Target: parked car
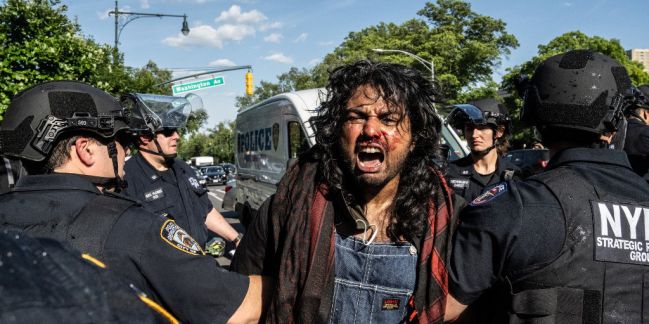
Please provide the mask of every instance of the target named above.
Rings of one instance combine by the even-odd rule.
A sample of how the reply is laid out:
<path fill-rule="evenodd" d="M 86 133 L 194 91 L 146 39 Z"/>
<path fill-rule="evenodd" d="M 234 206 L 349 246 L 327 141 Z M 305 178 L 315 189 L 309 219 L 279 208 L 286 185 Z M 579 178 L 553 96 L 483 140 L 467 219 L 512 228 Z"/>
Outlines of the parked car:
<path fill-rule="evenodd" d="M 230 179 L 227 183 L 224 189 L 225 193 L 223 197 L 222 208 L 222 209 L 233 210 L 235 209 L 236 195 L 236 183 L 237 183 L 235 179 Z"/>
<path fill-rule="evenodd" d="M 204 188 L 208 187 L 207 186 L 207 176 L 202 173 L 202 171 L 195 167 L 191 166 L 193 170 L 194 170 L 196 174 L 196 178 L 197 178 L 200 185 Z"/>
<path fill-rule="evenodd" d="M 221 184 L 225 185 L 227 183 L 228 179 L 224 169 L 220 166 L 207 166 L 200 169 L 207 177 L 207 185 L 214 184 Z"/>
<path fill-rule="evenodd" d="M 508 159 L 522 170 L 522 177 L 527 177 L 534 174 L 539 172 L 545 168 L 550 158 L 549 155 L 549 150 L 545 149 L 521 149 L 519 150 L 513 150 L 508 152 L 504 157 Z"/>
<path fill-rule="evenodd" d="M 228 163 L 222 163 L 218 165 L 222 167 L 223 167 L 228 177 L 228 179 L 233 179 L 237 172 L 236 167 L 234 164 Z"/>

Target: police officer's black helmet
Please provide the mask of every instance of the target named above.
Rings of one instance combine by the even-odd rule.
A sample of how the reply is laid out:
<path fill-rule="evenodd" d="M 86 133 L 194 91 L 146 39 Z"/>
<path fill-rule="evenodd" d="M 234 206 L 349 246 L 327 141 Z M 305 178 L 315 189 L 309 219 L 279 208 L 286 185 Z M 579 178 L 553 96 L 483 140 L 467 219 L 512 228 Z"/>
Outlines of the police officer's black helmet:
<path fill-rule="evenodd" d="M 566 128 L 585 132 L 597 135 L 609 132 L 616 131 L 623 120 L 623 112 L 633 95 L 631 81 L 624 67 L 615 60 L 603 54 L 584 50 L 575 50 L 548 58 L 538 67 L 529 83 L 525 88 L 521 120 L 526 124 L 539 127 Z"/>
<path fill-rule="evenodd" d="M 32 161 L 39 162 L 46 159 L 62 134 L 77 131 L 89 132 L 105 139 L 111 139 L 119 132 L 128 129 L 128 123 L 123 111 L 116 98 L 105 92 L 82 82 L 70 81 L 51 81 L 36 85 L 17 94 L 12 100 L 4 115 L 4 119 L 0 125 L 0 151 L 4 154 Z"/>
<path fill-rule="evenodd" d="M 511 122 L 507 112 L 507 108 L 496 100 L 492 98 L 484 98 L 465 104 L 460 104 L 451 106 L 452 109 L 447 118 L 447 123 L 453 127 L 462 130 L 467 123 L 474 125 L 489 125 L 495 128 L 499 126 L 505 126 L 505 133 L 507 134 L 510 130 L 510 126 Z"/>

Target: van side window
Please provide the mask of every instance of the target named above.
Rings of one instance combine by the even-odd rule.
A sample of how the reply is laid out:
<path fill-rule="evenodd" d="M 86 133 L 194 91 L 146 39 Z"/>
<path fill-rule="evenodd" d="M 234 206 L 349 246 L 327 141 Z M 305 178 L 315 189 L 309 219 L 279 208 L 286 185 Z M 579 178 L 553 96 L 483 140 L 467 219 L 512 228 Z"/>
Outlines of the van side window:
<path fill-rule="evenodd" d="M 287 125 L 288 131 L 288 137 L 289 159 L 296 158 L 299 154 L 308 149 L 309 145 L 305 135 L 299 122 L 294 121 L 290 121 Z"/>

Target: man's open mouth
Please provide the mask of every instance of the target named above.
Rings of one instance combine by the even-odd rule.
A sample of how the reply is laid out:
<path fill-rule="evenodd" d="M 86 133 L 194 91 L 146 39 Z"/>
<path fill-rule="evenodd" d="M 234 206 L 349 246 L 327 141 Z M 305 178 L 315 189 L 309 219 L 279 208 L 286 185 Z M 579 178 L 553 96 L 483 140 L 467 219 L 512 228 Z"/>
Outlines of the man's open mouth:
<path fill-rule="evenodd" d="M 361 146 L 358 151 L 357 166 L 360 171 L 365 172 L 375 172 L 379 171 L 383 161 L 384 161 L 384 152 L 382 148 L 375 146 Z"/>

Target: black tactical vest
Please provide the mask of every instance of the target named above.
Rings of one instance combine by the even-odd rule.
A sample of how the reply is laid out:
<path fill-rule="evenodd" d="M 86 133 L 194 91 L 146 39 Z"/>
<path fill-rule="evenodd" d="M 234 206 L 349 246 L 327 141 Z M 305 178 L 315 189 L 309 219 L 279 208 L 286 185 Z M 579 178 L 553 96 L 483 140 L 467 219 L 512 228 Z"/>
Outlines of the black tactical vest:
<path fill-rule="evenodd" d="M 649 203 L 634 201 L 618 196 L 607 188 L 595 187 L 569 168 L 559 167 L 550 172 L 539 174 L 528 179 L 542 183 L 553 193 L 560 203 L 566 222 L 566 238 L 560 255 L 553 261 L 510 283 L 511 293 L 509 323 L 649 323 L 649 232 Z"/>
<path fill-rule="evenodd" d="M 107 192 L 102 195 L 96 195 L 87 201 L 84 206 L 78 214 L 70 214 L 62 212 L 54 218 L 49 219 L 47 226 L 40 226 L 34 227 L 29 224 L 17 228 L 11 224 L 6 224 L 10 227 L 21 230 L 33 236 L 47 237 L 70 243 L 72 247 L 82 253 L 87 253 L 100 260 L 104 259 L 104 247 L 107 239 L 114 225 L 125 211 L 137 202 Z M 33 191 L 29 189 L 19 189 L 15 191 Z M 52 213 L 57 214 L 56 209 Z"/>

